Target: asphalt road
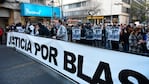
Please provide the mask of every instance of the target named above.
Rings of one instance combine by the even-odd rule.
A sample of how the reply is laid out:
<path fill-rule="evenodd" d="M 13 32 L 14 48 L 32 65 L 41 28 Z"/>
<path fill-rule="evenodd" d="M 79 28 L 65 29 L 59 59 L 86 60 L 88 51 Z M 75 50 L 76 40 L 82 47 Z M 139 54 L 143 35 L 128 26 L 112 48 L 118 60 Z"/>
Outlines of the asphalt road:
<path fill-rule="evenodd" d="M 39 63 L 38 63 L 30 58 L 20 53 L 15 51 L 15 49 L 9 48 L 3 45 L 0 45 L 0 84 L 74 84 L 74 83 L 60 75 L 56 73 L 47 67 L 44 66 Z"/>

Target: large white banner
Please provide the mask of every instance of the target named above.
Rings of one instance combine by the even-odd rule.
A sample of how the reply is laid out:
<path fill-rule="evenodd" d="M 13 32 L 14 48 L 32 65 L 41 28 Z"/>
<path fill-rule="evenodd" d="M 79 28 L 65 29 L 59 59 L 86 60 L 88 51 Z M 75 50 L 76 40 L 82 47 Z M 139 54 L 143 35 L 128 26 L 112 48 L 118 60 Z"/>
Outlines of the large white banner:
<path fill-rule="evenodd" d="M 19 50 L 29 55 L 47 65 L 64 74 L 68 77 L 76 81 L 81 84 L 149 84 L 149 57 L 147 57 L 131 54 L 123 53 L 115 51 L 108 50 L 81 45 L 52 39 L 32 36 L 26 34 L 11 32 L 12 33 L 8 33 L 7 42 L 7 46 L 12 47 L 14 47 Z"/>

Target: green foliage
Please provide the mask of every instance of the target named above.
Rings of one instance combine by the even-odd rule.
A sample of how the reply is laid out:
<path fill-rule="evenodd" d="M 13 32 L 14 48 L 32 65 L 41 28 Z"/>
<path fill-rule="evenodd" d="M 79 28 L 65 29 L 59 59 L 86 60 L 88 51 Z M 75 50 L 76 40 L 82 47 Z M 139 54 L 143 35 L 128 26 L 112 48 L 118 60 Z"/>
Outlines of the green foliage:
<path fill-rule="evenodd" d="M 139 20 L 140 22 L 144 22 L 142 21 L 146 20 L 147 17 L 146 16 L 147 11 L 149 11 L 149 4 L 145 3 L 147 2 L 142 2 L 142 4 L 140 4 L 134 1 L 133 0 L 131 4 L 130 15 L 132 17 L 136 17 L 131 19 L 134 21 Z"/>

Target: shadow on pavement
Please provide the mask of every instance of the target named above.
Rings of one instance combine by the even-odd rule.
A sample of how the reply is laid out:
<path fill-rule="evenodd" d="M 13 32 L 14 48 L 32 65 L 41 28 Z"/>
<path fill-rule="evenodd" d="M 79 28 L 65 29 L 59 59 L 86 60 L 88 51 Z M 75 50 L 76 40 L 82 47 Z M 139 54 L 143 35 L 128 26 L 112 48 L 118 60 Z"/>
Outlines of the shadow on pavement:
<path fill-rule="evenodd" d="M 39 63 L 36 62 L 30 58 L 20 53 L 15 51 L 15 49 L 6 47 L 5 45 L 0 45 L 0 84 L 73 84 L 75 83 L 71 81 L 58 74 L 50 69 L 44 66 Z"/>

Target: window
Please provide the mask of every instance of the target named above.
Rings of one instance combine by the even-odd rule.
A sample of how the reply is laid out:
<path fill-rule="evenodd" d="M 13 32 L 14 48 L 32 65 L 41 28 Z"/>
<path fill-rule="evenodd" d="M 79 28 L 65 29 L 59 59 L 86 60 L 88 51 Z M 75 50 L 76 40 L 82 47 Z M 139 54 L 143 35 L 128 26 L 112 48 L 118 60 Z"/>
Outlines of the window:
<path fill-rule="evenodd" d="M 44 0 L 30 0 L 31 4 L 32 3 L 44 4 Z"/>
<path fill-rule="evenodd" d="M 69 5 L 68 9 L 69 7 L 70 9 L 73 8 L 81 7 L 81 2 L 78 3 L 70 4 Z"/>
<path fill-rule="evenodd" d="M 83 4 L 82 5 L 83 7 L 87 5 L 87 2 L 85 1 L 81 3 Z"/>
<path fill-rule="evenodd" d="M 70 4 L 69 6 L 70 10 L 72 8 L 74 8 L 74 4 Z"/>
<path fill-rule="evenodd" d="M 81 2 L 79 3 L 74 4 L 77 6 L 75 7 L 81 7 Z"/>
<path fill-rule="evenodd" d="M 121 0 L 124 2 L 128 4 L 130 4 L 130 0 Z"/>
<path fill-rule="evenodd" d="M 69 9 L 69 7 L 70 6 L 66 5 L 62 7 L 65 9 Z"/>
<path fill-rule="evenodd" d="M 122 12 L 125 13 L 129 13 L 130 11 L 130 9 L 125 7 L 122 7 Z"/>

